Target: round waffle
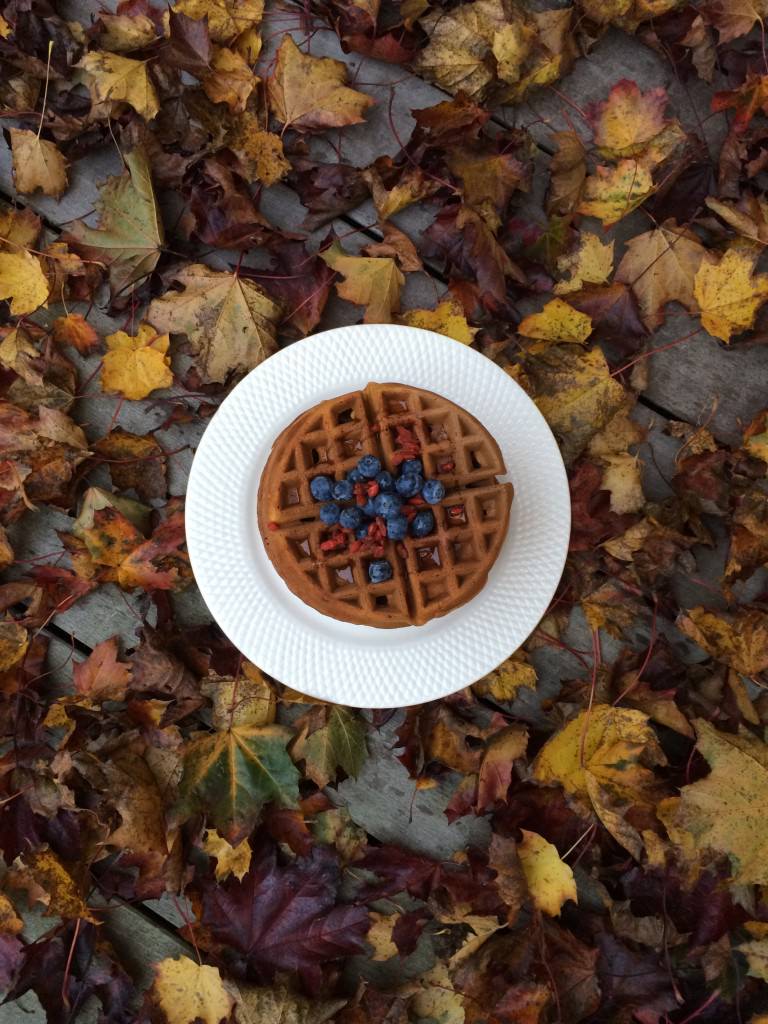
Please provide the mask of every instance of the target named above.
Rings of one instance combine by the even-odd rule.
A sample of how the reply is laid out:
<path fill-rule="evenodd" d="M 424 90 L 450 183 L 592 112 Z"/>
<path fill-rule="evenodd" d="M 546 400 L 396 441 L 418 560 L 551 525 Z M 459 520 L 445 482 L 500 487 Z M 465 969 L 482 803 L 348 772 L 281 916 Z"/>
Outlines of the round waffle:
<path fill-rule="evenodd" d="M 434 393 L 406 385 L 369 383 L 365 389 L 322 402 L 298 417 L 275 442 L 262 475 L 258 495 L 258 523 L 269 558 L 292 592 L 313 608 L 338 620 L 378 627 L 421 625 L 464 604 L 482 589 L 507 533 L 513 486 L 496 480 L 507 471 L 498 445 L 477 419 L 459 406 Z M 391 580 L 374 584 L 368 580 L 368 566 L 374 557 L 370 550 L 325 550 L 320 546 L 339 532 L 323 524 L 318 517 L 320 505 L 310 495 L 311 478 L 321 475 L 342 479 L 365 453 L 378 456 L 383 468 L 395 474 L 403 457 L 423 459 L 425 477 L 441 479 L 447 492 L 438 506 L 432 506 L 436 527 L 430 536 L 399 541 L 384 540 L 384 554 L 394 570 Z M 403 432 L 403 427 L 418 445 L 402 449 Z"/>

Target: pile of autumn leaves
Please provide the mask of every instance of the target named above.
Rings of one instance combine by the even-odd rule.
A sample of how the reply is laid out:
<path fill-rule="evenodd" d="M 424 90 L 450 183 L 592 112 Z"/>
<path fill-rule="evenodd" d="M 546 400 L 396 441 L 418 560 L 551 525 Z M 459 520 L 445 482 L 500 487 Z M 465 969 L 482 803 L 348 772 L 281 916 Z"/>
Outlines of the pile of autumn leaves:
<path fill-rule="evenodd" d="M 648 435 L 631 415 L 645 376 L 640 350 L 677 303 L 726 344 L 753 325 L 768 294 L 768 277 L 755 269 L 768 233 L 765 200 L 733 185 L 755 176 L 762 85 L 749 78 L 717 96 L 716 107 L 736 110 L 720 163 L 722 189 L 692 193 L 685 176 L 697 159 L 695 142 L 668 109 L 666 92 L 619 80 L 587 113 L 592 145 L 572 131 L 554 132 L 545 207 L 530 221 L 524 207 L 535 155 L 530 139 L 493 123 L 484 104 L 511 102 L 563 75 L 575 58 L 574 27 L 597 36 L 609 24 L 678 46 L 705 79 L 714 73 L 716 44 L 741 38 L 760 16 L 753 5 L 716 5 L 701 12 L 674 1 L 616 0 L 536 13 L 488 0 L 438 10 L 416 0 L 391 11 L 330 2 L 321 6 L 351 49 L 403 63 L 454 96 L 414 114 L 415 128 L 402 153 L 359 168 L 310 153 L 327 131 L 363 123 L 373 100 L 350 82 L 344 63 L 308 54 L 286 34 L 261 80 L 253 70 L 262 46 L 259 0 L 179 0 L 170 11 L 132 4 L 85 27 L 15 5 L 0 22 L 3 106 L 19 117 L 10 132 L 16 190 L 58 197 L 68 189 L 67 152 L 120 138 L 125 170 L 102 185 L 96 223 L 76 221 L 54 239 L 29 209 L 0 211 L 0 293 L 11 313 L 0 342 L 0 513 L 9 528 L 44 504 L 78 512 L 60 539 L 70 565 L 40 565 L 0 587 L 1 722 L 9 742 L 0 808 L 0 843 L 11 865 L 0 900 L 0 979 L 14 997 L 32 988 L 54 1022 L 96 995 L 107 1021 L 132 1013 L 133 982 L 102 934 L 99 898 L 139 900 L 182 891 L 192 901 L 185 935 L 202 956 L 162 960 L 140 1015 L 177 1024 L 225 1019 L 353 1024 L 369 1020 L 526 1024 L 604 1014 L 691 1012 L 717 987 L 713 1013 L 729 1014 L 735 956 L 744 1006 L 765 977 L 768 940 L 759 886 L 768 884 L 761 812 L 768 790 L 768 748 L 758 736 L 767 711 L 759 690 L 768 669 L 768 615 L 738 602 L 742 586 L 768 559 L 766 414 L 758 415 L 734 448 L 684 423 L 664 428 L 680 445 L 669 503 L 646 503 L 636 451 Z M 407 713 L 391 739 L 419 788 L 449 787 L 448 817 L 489 816 L 493 829 L 488 846 L 443 863 L 376 843 L 322 790 L 363 770 L 368 732 L 388 721 L 314 701 L 269 682 L 211 629 L 184 631 L 174 625 L 167 593 L 190 584 L 181 502 L 168 498 L 167 455 L 157 438 L 114 429 L 92 442 L 72 417 L 81 356 L 114 402 L 152 400 L 175 383 L 214 400 L 285 340 L 314 331 L 333 288 L 369 322 L 404 322 L 480 345 L 529 391 L 559 437 L 571 480 L 574 514 L 572 553 L 557 604 L 527 648 L 464 694 Z M 47 686 L 41 626 L 107 582 L 152 595 L 160 622 L 129 652 L 109 638 L 74 668 L 72 692 L 54 694 Z M 316 228 L 372 199 L 382 237 L 357 252 L 333 238 L 319 252 L 265 220 L 253 189 L 282 182 L 296 189 Z M 722 590 L 733 611 L 678 610 L 673 577 L 718 530 L 729 540 Z M 553 644 L 571 651 L 579 667 L 553 703 L 536 702 L 536 652 Z M 347 957 L 397 963 L 431 950 L 407 981 L 358 989 L 341 973 Z M 431 309 L 401 310 L 406 275 L 423 271 L 425 259 L 446 272 L 450 286 Z M 640 208 L 664 213 L 629 239 L 620 260 L 593 219 L 607 229 Z M 216 270 L 200 260 L 208 248 L 266 255 L 270 269 Z M 417 246 L 391 218 L 416 205 L 435 214 Z M 87 316 L 93 300 L 123 312 L 125 325 L 101 338 Z M 573 605 L 584 615 L 593 651 L 572 651 L 565 619 Z M 34 943 L 21 938 L 27 904 L 58 921 Z M 156 199 L 162 187 L 180 192 L 186 207 L 171 228 Z M 510 301 L 527 289 L 547 293 L 538 311 L 519 319 Z M 688 661 L 659 632 L 673 623 L 699 646 Z M 108 466 L 113 488 L 84 486 L 97 466 Z M 645 977 L 644 989 L 622 988 L 618 976 Z M 600 637 L 619 642 L 619 654 L 603 658 Z M 0 562 L 14 563 L 11 542 L 1 535 Z M 637 624 L 649 628 L 648 650 L 638 650 Z"/>

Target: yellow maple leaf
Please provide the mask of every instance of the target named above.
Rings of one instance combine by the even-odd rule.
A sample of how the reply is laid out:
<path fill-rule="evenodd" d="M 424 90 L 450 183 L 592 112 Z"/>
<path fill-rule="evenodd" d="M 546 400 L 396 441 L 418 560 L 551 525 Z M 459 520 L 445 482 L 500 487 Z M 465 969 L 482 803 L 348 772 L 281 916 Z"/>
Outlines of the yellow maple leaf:
<path fill-rule="evenodd" d="M 552 342 L 567 342 L 584 344 L 592 331 L 592 321 L 588 315 L 577 310 L 562 299 L 556 298 L 551 300 L 537 313 L 531 314 L 524 318 L 517 328 L 518 333 L 526 337 Z"/>
<path fill-rule="evenodd" d="M 576 209 L 578 213 L 599 218 L 605 227 L 609 227 L 631 212 L 645 200 L 655 190 L 649 171 L 636 160 L 622 159 L 615 167 L 597 166 L 594 173 L 586 179 L 583 197 Z"/>
<path fill-rule="evenodd" d="M 200 1021 L 204 1024 L 218 1024 L 229 1019 L 235 1000 L 224 987 L 218 968 L 200 964 L 182 955 L 176 959 L 167 958 L 154 965 L 155 977 L 148 994 L 149 999 L 160 1008 L 168 1024 L 195 1024 Z"/>
<path fill-rule="evenodd" d="M 25 194 L 32 194 L 39 189 L 46 195 L 58 197 L 66 190 L 68 184 L 65 159 L 54 143 L 40 138 L 34 131 L 10 128 L 13 163 L 14 182 L 18 191 Z"/>
<path fill-rule="evenodd" d="M 605 358 L 599 349 L 584 351 L 578 348 L 554 346 L 527 362 L 526 367 L 536 404 L 559 439 L 563 456 L 569 464 L 583 450 L 595 434 L 602 430 L 626 401 L 624 389 L 610 373 Z"/>
<path fill-rule="evenodd" d="M 347 86 L 347 67 L 343 62 L 330 58 L 320 58 L 303 54 L 290 36 L 286 34 L 278 51 L 273 72 L 268 81 L 268 96 L 271 110 L 283 124 L 297 130 L 313 131 L 359 123 L 364 120 L 364 111 L 375 102 L 365 94 Z"/>
<path fill-rule="evenodd" d="M 214 829 L 207 829 L 205 834 L 202 848 L 207 855 L 216 859 L 215 878 L 220 881 L 226 879 L 231 873 L 241 880 L 248 871 L 250 866 L 252 852 L 248 839 L 243 839 L 240 843 L 233 846 Z"/>
<path fill-rule="evenodd" d="M 173 7 L 174 11 L 196 20 L 207 17 L 209 34 L 212 41 L 221 44 L 229 43 L 238 36 L 247 32 L 260 23 L 263 17 L 264 0 L 177 0 Z"/>
<path fill-rule="evenodd" d="M 108 350 L 103 359 L 102 378 L 103 391 L 119 393 L 132 400 L 144 398 L 156 389 L 169 387 L 173 381 L 168 352 L 170 342 L 168 334 L 159 334 L 149 323 L 142 323 L 139 328 L 136 336 L 129 336 L 125 331 L 118 331 L 105 338 Z"/>
<path fill-rule="evenodd" d="M 699 606 L 680 615 L 676 623 L 679 629 L 696 642 L 713 658 L 728 665 L 736 671 L 748 676 L 754 676 L 768 668 L 768 614 L 755 610 L 741 610 L 727 618 Z"/>
<path fill-rule="evenodd" d="M 634 81 L 623 79 L 612 87 L 607 100 L 597 106 L 591 119 L 594 126 L 594 142 L 601 154 L 612 159 L 638 155 L 665 127 L 664 112 L 668 102 L 667 92 L 660 86 L 642 93 Z"/>
<path fill-rule="evenodd" d="M 434 310 L 420 309 L 407 310 L 401 317 L 401 322 L 409 326 L 436 332 L 452 338 L 466 345 L 471 344 L 478 329 L 469 326 L 463 308 L 456 298 L 451 295 L 439 302 Z"/>
<path fill-rule="evenodd" d="M 719 263 L 702 262 L 695 276 L 693 293 L 701 311 L 701 325 L 712 335 L 728 343 L 733 333 L 738 333 L 752 326 L 758 309 L 768 297 L 768 274 L 753 275 L 753 258 L 742 250 L 731 249 L 724 254 Z"/>
<path fill-rule="evenodd" d="M 518 690 L 527 687 L 535 690 L 537 679 L 536 669 L 528 661 L 527 655 L 522 651 L 518 651 L 487 676 L 473 684 L 473 689 L 479 696 L 489 696 L 498 701 L 512 701 L 516 698 Z"/>
<path fill-rule="evenodd" d="M 245 59 L 238 53 L 228 48 L 216 47 L 211 62 L 211 70 L 202 78 L 202 87 L 209 99 L 215 103 L 225 103 L 232 112 L 244 112 L 249 97 L 260 80 L 252 71 Z"/>
<path fill-rule="evenodd" d="M 533 902 L 536 908 L 551 916 L 559 916 L 563 905 L 568 899 L 577 902 L 577 889 L 572 869 L 560 857 L 556 847 L 537 833 L 522 829 L 523 841 L 517 845 L 517 852 Z"/>
<path fill-rule="evenodd" d="M 602 284 L 608 282 L 613 269 L 614 251 L 614 241 L 603 243 L 595 233 L 585 231 L 581 233 L 578 246 L 573 252 L 564 254 L 557 259 L 557 271 L 562 275 L 569 275 L 566 279 L 559 281 L 554 288 L 555 294 L 562 295 L 590 284 Z"/>
<path fill-rule="evenodd" d="M 78 65 L 86 73 L 92 103 L 125 102 L 148 121 L 154 118 L 159 110 L 159 100 L 153 83 L 149 75 L 149 63 L 125 57 L 105 51 L 91 51 L 82 58 Z"/>
<path fill-rule="evenodd" d="M 38 258 L 24 251 L 17 253 L 0 253 L 0 299 L 10 299 L 10 312 L 14 315 L 21 315 L 31 313 L 46 303 L 49 292 L 49 285 Z"/>
<path fill-rule="evenodd" d="M 97 24 L 98 28 L 98 42 L 103 49 L 112 52 L 128 52 L 151 46 L 157 37 L 157 30 L 151 18 L 144 14 L 134 13 L 130 15 L 126 14 L 110 14 L 100 10 Z"/>
<path fill-rule="evenodd" d="M 705 720 L 694 721 L 697 737 L 697 748 L 711 766 L 710 775 L 680 790 L 680 797 L 663 800 L 658 811 L 672 839 L 680 848 L 684 859 L 691 861 L 695 871 L 701 868 L 701 853 L 705 851 L 728 855 L 732 868 L 732 881 L 737 884 L 768 884 L 768 846 L 763 809 L 768 798 L 768 745 L 744 729 L 734 734 L 722 733 Z"/>
<path fill-rule="evenodd" d="M 327 265 L 344 276 L 344 281 L 337 281 L 336 288 L 340 297 L 356 304 L 365 306 L 364 323 L 388 323 L 392 321 L 392 313 L 399 311 L 401 290 L 405 280 L 394 259 L 390 257 L 363 257 L 347 255 L 338 243 L 334 243 L 330 248 L 320 254 Z"/>
<path fill-rule="evenodd" d="M 583 711 L 545 743 L 534 761 L 533 774 L 538 781 L 561 786 L 584 812 L 592 810 L 618 842 L 638 859 L 644 846 L 641 837 L 626 816 L 627 810 L 643 808 L 652 813 L 658 798 L 658 785 L 649 765 L 667 763 L 646 715 L 633 709 L 596 704 L 591 709 Z"/>

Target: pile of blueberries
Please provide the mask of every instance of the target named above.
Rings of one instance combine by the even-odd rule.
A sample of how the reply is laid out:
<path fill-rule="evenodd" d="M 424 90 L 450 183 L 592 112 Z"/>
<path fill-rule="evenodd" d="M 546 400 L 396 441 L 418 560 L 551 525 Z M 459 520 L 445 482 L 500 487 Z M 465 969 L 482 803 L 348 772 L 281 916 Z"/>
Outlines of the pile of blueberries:
<path fill-rule="evenodd" d="M 444 484 L 436 479 L 424 479 L 423 463 L 419 458 L 402 462 L 399 475 L 395 476 L 381 468 L 380 459 L 368 453 L 360 458 L 356 466 L 343 478 L 337 481 L 327 476 L 316 476 L 310 482 L 310 492 L 315 500 L 323 503 L 319 511 L 320 520 L 327 526 L 338 526 L 354 531 L 355 539 L 362 540 L 367 537 L 370 523 L 380 517 L 385 521 L 387 538 L 394 541 L 402 541 L 409 534 L 415 538 L 425 537 L 433 531 L 435 524 L 433 511 L 421 507 L 410 519 L 402 511 L 408 500 L 419 496 L 429 505 L 439 504 L 445 494 Z M 386 559 L 370 563 L 369 576 L 371 582 L 378 583 L 391 578 L 392 570 Z M 341 505 L 356 500 L 355 484 L 368 484 L 373 481 L 379 486 L 376 494 L 368 497 L 364 504 Z"/>

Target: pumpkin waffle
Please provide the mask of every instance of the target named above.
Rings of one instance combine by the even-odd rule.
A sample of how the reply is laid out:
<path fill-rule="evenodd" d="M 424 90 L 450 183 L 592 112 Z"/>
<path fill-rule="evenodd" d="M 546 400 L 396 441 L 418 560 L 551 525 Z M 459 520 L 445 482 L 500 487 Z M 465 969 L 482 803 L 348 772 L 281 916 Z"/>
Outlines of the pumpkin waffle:
<path fill-rule="evenodd" d="M 481 591 L 507 533 L 513 486 L 496 480 L 507 472 L 499 446 L 477 419 L 455 404 L 434 393 L 406 385 L 370 383 L 365 388 L 318 404 L 291 423 L 276 441 L 261 477 L 258 495 L 258 523 L 268 555 L 291 591 L 312 607 L 339 620 L 378 627 L 421 625 L 460 606 Z M 354 543 L 353 535 L 322 523 L 318 515 L 320 506 L 310 493 L 310 483 L 316 475 L 341 480 L 366 453 L 377 456 L 383 469 L 395 473 L 403 459 L 421 458 L 426 478 L 436 478 L 445 485 L 445 497 L 431 508 L 436 526 L 428 536 L 381 541 L 377 552 Z M 385 557 L 392 566 L 392 579 L 378 583 L 369 582 L 368 566 L 375 557 Z"/>

